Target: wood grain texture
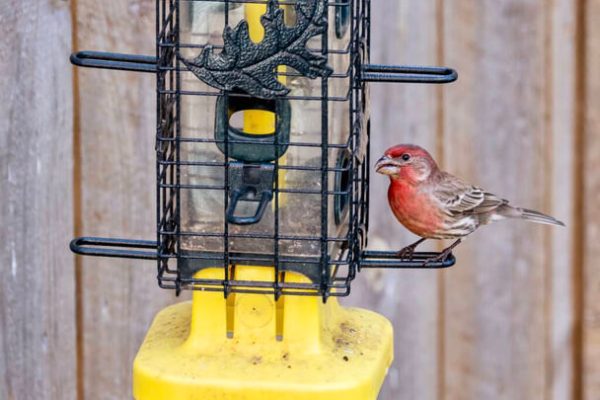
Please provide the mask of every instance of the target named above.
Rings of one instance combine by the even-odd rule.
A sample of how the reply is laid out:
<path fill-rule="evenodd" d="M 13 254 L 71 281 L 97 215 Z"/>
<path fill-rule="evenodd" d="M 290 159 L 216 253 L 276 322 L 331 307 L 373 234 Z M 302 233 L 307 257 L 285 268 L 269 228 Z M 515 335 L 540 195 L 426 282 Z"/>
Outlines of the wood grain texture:
<path fill-rule="evenodd" d="M 448 170 L 508 199 L 517 205 L 549 212 L 551 195 L 546 158 L 551 139 L 548 135 L 547 104 L 548 86 L 545 47 L 547 35 L 546 4 L 539 0 L 475 1 L 449 1 L 445 2 L 445 61 L 460 71 L 460 83 L 447 88 L 445 100 L 445 165 Z M 484 228 L 472 235 L 457 251 L 458 265 L 445 273 L 445 372 L 444 399 L 538 399 L 546 397 L 549 373 L 546 358 L 550 338 L 547 323 L 549 258 L 550 254 L 546 251 L 550 227 L 516 221 L 511 221 Z"/>
<path fill-rule="evenodd" d="M 94 236 L 154 239 L 156 226 L 155 185 L 155 80 L 154 75 L 85 69 L 77 69 L 79 86 L 81 205 L 81 234 Z M 81 258 L 80 294 L 81 310 L 80 315 L 82 363 L 80 371 L 81 391 L 85 398 L 122 399 L 131 396 L 131 371 L 133 359 L 155 313 L 174 299 L 174 292 L 159 290 L 156 280 L 156 265 L 151 262 L 93 258 Z M 142 54 L 154 54 L 154 30 L 155 4 L 154 0 L 111 1 L 77 0 L 77 41 L 79 50 L 95 50 Z"/>
<path fill-rule="evenodd" d="M 43 0 L 39 1 L 4 2 L 0 4 L 0 128 L 0 262 L 3 274 L 0 284 L 0 400 L 29 399 L 75 399 L 76 375 L 74 304 L 74 259 L 67 247 L 73 231 L 72 196 L 72 78 L 68 60 L 71 37 L 69 3 Z"/>
<path fill-rule="evenodd" d="M 380 399 L 416 399 L 431 400 L 438 399 L 438 317 L 438 280 L 436 271 L 364 271 L 353 284 L 353 294 L 346 302 L 375 310 L 389 318 L 395 326 L 395 359 L 381 393 Z M 438 139 L 437 131 L 439 90 L 436 86 L 395 84 L 372 84 L 371 89 L 372 111 L 371 153 L 373 162 L 390 146 L 400 143 L 417 143 L 435 152 Z M 433 65 L 438 63 L 438 30 L 436 22 L 439 3 L 434 0 L 420 1 L 392 1 L 372 3 L 372 40 L 371 59 L 372 63 Z M 371 184 L 371 215 L 370 248 L 387 249 L 399 249 L 418 239 L 396 223 L 387 203 L 388 178 L 373 172 Z"/>
<path fill-rule="evenodd" d="M 600 69 L 600 27 L 598 23 L 600 19 L 600 0 L 588 0 L 585 12 L 585 46 L 584 50 L 585 100 L 583 114 L 584 119 L 582 143 L 583 168 L 583 218 L 582 223 L 584 244 L 583 249 L 583 334 L 583 399 L 588 400 L 598 399 L 600 395 L 600 263 L 600 212 L 598 205 L 600 201 L 600 77 L 597 73 Z"/>
<path fill-rule="evenodd" d="M 546 113 L 547 127 L 545 133 L 549 139 L 545 161 L 547 193 L 546 210 L 566 224 L 565 229 L 544 229 L 547 235 L 545 245 L 539 250 L 549 249 L 548 270 L 546 277 L 546 328 L 548 341 L 546 351 L 547 388 L 544 393 L 545 398 L 556 400 L 569 399 L 575 394 L 576 379 L 578 372 L 575 363 L 575 345 L 574 326 L 575 322 L 574 301 L 576 286 L 573 280 L 574 272 L 577 267 L 574 263 L 576 259 L 575 250 L 576 215 L 574 211 L 577 195 L 573 177 L 577 171 L 576 163 L 577 151 L 575 146 L 577 125 L 576 118 L 577 112 L 576 83 L 578 78 L 577 65 L 577 3 L 571 0 L 556 0 L 544 11 L 546 23 L 546 40 L 544 46 L 546 54 L 546 83 L 548 87 L 546 94 Z"/>

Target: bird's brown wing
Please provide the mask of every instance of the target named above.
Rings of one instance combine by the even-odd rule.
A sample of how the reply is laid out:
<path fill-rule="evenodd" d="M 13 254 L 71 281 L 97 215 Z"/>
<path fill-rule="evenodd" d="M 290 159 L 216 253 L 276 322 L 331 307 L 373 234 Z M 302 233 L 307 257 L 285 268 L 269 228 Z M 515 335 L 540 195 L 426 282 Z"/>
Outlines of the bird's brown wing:
<path fill-rule="evenodd" d="M 477 187 L 466 183 L 460 179 L 442 171 L 439 181 L 435 184 L 434 195 L 449 216 L 481 214 L 489 213 L 504 204 L 508 204 L 508 201 L 500 198 Z"/>

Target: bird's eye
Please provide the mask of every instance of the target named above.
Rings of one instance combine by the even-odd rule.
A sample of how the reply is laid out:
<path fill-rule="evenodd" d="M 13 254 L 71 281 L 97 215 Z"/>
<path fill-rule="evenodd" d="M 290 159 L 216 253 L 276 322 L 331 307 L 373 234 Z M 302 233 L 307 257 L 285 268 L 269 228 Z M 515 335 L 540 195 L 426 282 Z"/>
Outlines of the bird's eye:
<path fill-rule="evenodd" d="M 405 153 L 401 155 L 401 159 L 404 161 L 407 161 L 411 159 L 409 158 L 411 158 L 409 154 Z"/>

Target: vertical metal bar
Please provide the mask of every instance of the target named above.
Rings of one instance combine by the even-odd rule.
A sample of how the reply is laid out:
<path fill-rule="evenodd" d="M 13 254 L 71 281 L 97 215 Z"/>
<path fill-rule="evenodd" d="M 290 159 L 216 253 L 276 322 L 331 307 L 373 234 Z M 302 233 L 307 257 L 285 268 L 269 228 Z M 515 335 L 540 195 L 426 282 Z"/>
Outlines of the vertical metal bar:
<path fill-rule="evenodd" d="M 349 114 L 350 140 L 350 162 L 348 174 L 348 178 L 350 183 L 348 204 L 349 212 L 347 241 L 348 251 L 348 270 L 345 282 L 346 290 L 349 290 L 349 280 L 353 266 L 355 255 L 354 243 L 357 233 L 355 215 L 357 208 L 356 204 L 357 198 L 357 183 L 355 180 L 356 158 L 356 153 L 359 133 L 355 128 L 357 117 L 356 93 L 358 88 L 356 86 L 356 68 L 358 52 L 358 41 L 356 35 L 357 18 L 360 12 L 358 1 L 352 1 L 351 8 L 350 39 L 350 51 L 349 58 L 351 63 L 349 67 L 350 102 L 349 106 L 350 110 Z"/>
<path fill-rule="evenodd" d="M 351 232 L 349 246 L 349 258 L 348 275 L 345 282 L 347 292 L 350 288 L 350 282 L 353 277 L 353 269 L 355 268 L 356 252 L 356 246 L 358 231 L 358 222 L 357 217 L 360 213 L 360 174 L 357 169 L 359 167 L 357 162 L 358 148 L 361 139 L 362 105 L 362 88 L 358 83 L 358 75 L 357 66 L 360 62 L 362 39 L 362 33 L 360 29 L 360 24 L 362 16 L 362 0 L 357 0 L 353 2 L 351 31 L 353 36 L 352 51 L 352 65 L 350 69 L 352 78 L 351 97 L 351 110 L 352 115 L 351 128 L 353 144 L 352 153 L 350 179 L 352 185 L 350 211 L 350 221 L 349 221 Z"/>
<path fill-rule="evenodd" d="M 275 105 L 274 140 L 276 158 L 274 164 L 274 235 L 275 239 L 274 244 L 274 296 L 276 301 L 278 300 L 281 294 L 280 281 L 280 233 L 279 184 L 280 151 L 279 144 L 279 136 L 277 129 L 280 116 L 282 112 L 280 105 L 280 102 L 276 101 Z M 287 6 L 284 11 L 284 20 L 289 12 L 289 8 L 294 6 Z M 278 74 L 280 71 L 278 65 L 276 70 Z M 278 80 L 282 79 L 277 75 Z"/>
<path fill-rule="evenodd" d="M 277 133 L 277 127 L 281 112 L 280 107 L 280 102 L 276 102 L 275 113 L 275 133 L 274 137 L 275 153 L 276 157 L 274 165 L 274 208 L 275 206 L 274 215 L 274 275 L 274 280 L 275 300 L 278 300 L 281 293 L 279 278 L 280 268 L 280 259 L 279 254 L 280 248 L 279 243 L 280 239 L 279 202 L 279 165 L 280 159 L 279 136 Z"/>
<path fill-rule="evenodd" d="M 165 17 L 166 11 L 165 13 L 166 8 L 166 4 L 167 0 L 163 0 L 162 2 L 161 0 L 161 12 L 162 10 L 161 17 L 161 29 L 164 28 L 166 29 L 165 24 Z"/>
<path fill-rule="evenodd" d="M 370 187 L 369 183 L 370 173 L 370 164 L 371 160 L 370 149 L 370 123 L 371 125 L 370 119 L 368 120 L 365 134 L 368 141 L 367 144 L 367 149 L 365 157 L 364 166 L 364 194 L 365 192 L 364 199 L 365 204 L 363 206 L 365 210 L 364 222 L 365 226 L 365 230 L 364 234 L 366 235 L 368 231 L 369 227 L 369 214 L 370 192 Z"/>
<path fill-rule="evenodd" d="M 224 297 L 227 298 L 230 292 L 230 278 L 229 269 L 230 265 L 229 242 L 229 224 L 227 216 L 227 210 L 229 206 L 229 196 L 230 192 L 229 177 L 229 119 L 227 119 L 224 138 L 224 202 L 223 212 L 224 230 L 223 242 L 224 268 L 224 281 L 223 283 Z M 229 0 L 225 0 L 224 7 L 224 25 L 228 27 L 229 21 Z M 220 95 L 225 96 L 225 109 L 229 111 L 229 94 L 223 90 Z"/>
<path fill-rule="evenodd" d="M 275 120 L 274 129 L 275 133 L 274 137 L 275 153 L 276 158 L 274 165 L 274 208 L 274 235 L 275 239 L 274 244 L 274 282 L 275 300 L 277 301 L 281 295 L 280 280 L 280 230 L 279 187 L 279 173 L 280 161 L 279 134 L 277 133 L 277 129 L 280 116 L 282 112 L 280 105 L 280 102 L 276 101 L 275 106 Z M 287 13 L 289 13 L 289 8 L 294 6 L 287 6 L 284 11 L 285 12 L 284 19 L 287 17 Z M 276 71 L 279 72 L 279 65 Z M 278 75 L 277 79 L 281 79 Z"/>
<path fill-rule="evenodd" d="M 366 173 L 365 179 L 366 185 L 366 224 L 365 224 L 367 232 L 365 232 L 365 236 L 367 234 L 369 225 L 369 220 L 370 192 L 370 180 L 371 144 L 370 140 L 371 126 L 370 117 L 369 119 L 367 129 L 367 147 L 365 171 Z M 371 32 L 371 4 L 370 0 L 364 0 L 366 8 L 366 29 L 365 33 L 367 38 L 367 53 L 365 61 L 370 62 L 370 54 Z M 365 101 L 371 101 L 368 97 Z"/>
<path fill-rule="evenodd" d="M 356 117 L 355 124 L 357 124 L 356 135 L 357 146 L 362 148 L 365 134 L 363 131 L 363 126 L 365 106 L 364 101 L 364 88 L 359 80 L 359 69 L 362 62 L 362 51 L 361 47 L 366 45 L 363 43 L 364 31 L 361 29 L 365 14 L 364 0 L 356 0 L 357 4 L 356 9 L 356 15 L 357 43 L 354 50 L 357 55 L 353 68 L 354 86 L 354 90 L 356 94 L 355 101 Z M 350 289 L 350 281 L 354 279 L 360 256 L 359 228 L 361 224 L 363 185 L 361 165 L 358 164 L 358 160 L 353 158 L 353 169 L 355 184 L 353 191 L 356 197 L 356 201 L 353 205 L 355 212 L 354 216 L 353 235 L 353 242 L 351 245 L 352 258 L 347 285 L 347 293 Z M 364 163 L 364 159 L 359 161 Z"/>
<path fill-rule="evenodd" d="M 160 227 L 161 211 L 160 193 L 161 193 L 159 182 L 160 172 L 160 166 L 159 151 L 161 147 L 159 138 L 160 136 L 160 113 L 161 109 L 160 98 L 160 75 L 161 73 L 159 68 L 160 52 L 159 40 L 160 24 L 160 10 L 161 0 L 155 0 L 155 51 L 157 59 L 156 82 L 156 121 L 157 122 L 156 129 L 155 147 L 156 155 L 156 195 L 156 225 L 157 229 L 156 233 L 157 241 L 157 277 L 160 285 L 161 247 Z"/>
<path fill-rule="evenodd" d="M 160 164 L 160 159 L 159 152 L 161 151 L 162 145 L 159 138 L 161 135 L 161 117 L 162 113 L 161 96 L 160 94 L 161 88 L 160 53 L 160 16 L 160 11 L 161 5 L 166 0 L 156 0 L 155 7 L 155 23 L 156 41 L 155 48 L 157 61 L 156 82 L 156 122 L 156 140 L 155 144 L 156 156 L 156 204 L 157 228 L 156 232 L 157 240 L 157 251 L 158 255 L 157 260 L 157 277 L 160 286 L 162 277 L 161 270 L 162 260 L 161 256 L 162 252 L 162 244 L 160 231 L 161 211 Z"/>
<path fill-rule="evenodd" d="M 175 49 L 176 59 L 176 69 L 175 73 L 176 77 L 176 139 L 176 178 L 175 193 L 177 206 L 175 215 L 176 227 L 176 235 L 177 257 L 181 256 L 181 197 L 180 193 L 181 179 L 181 159 L 180 155 L 181 143 L 181 125 L 180 121 L 181 117 L 181 93 L 180 38 L 180 0 L 175 0 L 175 4 L 176 20 L 174 28 Z M 177 273 L 176 289 L 178 294 L 180 287 L 180 269 L 178 264 Z M 173 26 L 173 17 L 170 23 Z"/>
<path fill-rule="evenodd" d="M 321 189 L 321 283 L 320 288 L 323 299 L 323 301 L 327 301 L 329 282 L 329 268 L 328 245 L 327 239 L 328 235 L 328 177 L 329 129 L 328 120 L 329 122 L 328 109 L 329 105 L 328 98 L 328 77 L 321 77 L 321 125 L 322 136 L 321 139 L 321 172 L 322 176 Z M 328 30 L 325 30 L 322 36 L 322 54 L 328 58 Z M 323 0 L 325 9 L 325 24 L 329 27 L 329 0 Z"/>

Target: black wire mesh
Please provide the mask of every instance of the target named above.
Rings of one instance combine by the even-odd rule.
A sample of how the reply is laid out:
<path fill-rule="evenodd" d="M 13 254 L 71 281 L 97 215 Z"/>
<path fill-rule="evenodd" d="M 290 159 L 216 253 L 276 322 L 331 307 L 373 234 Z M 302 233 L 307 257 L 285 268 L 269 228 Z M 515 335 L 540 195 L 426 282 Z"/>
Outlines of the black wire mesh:
<path fill-rule="evenodd" d="M 213 27 L 219 19 L 225 24 L 238 23 L 242 6 L 265 1 L 184 1 L 160 0 L 157 11 L 158 104 L 157 161 L 158 204 L 158 274 L 161 287 L 171 288 L 263 293 L 332 296 L 347 295 L 355 275 L 362 247 L 360 231 L 366 231 L 367 209 L 366 119 L 365 84 L 359 80 L 360 67 L 368 60 L 368 0 L 327 2 L 326 22 L 335 21 L 322 35 L 309 43 L 310 51 L 324 55 L 334 71 L 328 76 L 311 80 L 288 68 L 278 74 L 292 90 L 283 100 L 274 100 L 262 108 L 275 111 L 277 121 L 289 117 L 290 135 L 275 134 L 272 141 L 255 142 L 248 148 L 248 139 L 215 134 L 219 118 L 226 112 L 226 129 L 235 122 L 230 118 L 232 104 L 243 103 L 241 109 L 256 109 L 255 103 L 266 103 L 247 94 L 214 89 L 194 77 L 181 61 L 210 44 L 217 51 L 224 46 L 211 32 L 222 31 L 224 27 Z M 230 205 L 240 176 L 266 165 L 272 166 L 270 173 L 256 174 L 255 179 L 272 181 L 272 197 L 263 215 L 252 224 L 233 224 Z M 235 279 L 235 268 L 225 266 L 255 265 L 275 268 L 272 281 L 243 281 Z M 272 162 L 247 162 L 244 154 L 229 154 L 245 147 L 246 151 L 260 154 L 262 149 L 277 153 Z M 198 270 L 215 267 L 224 269 L 224 279 L 203 279 L 196 276 Z M 285 272 L 299 272 L 311 279 L 309 283 L 286 283 Z M 296 1 L 280 2 L 286 13 L 293 11 Z M 210 15 L 202 15 L 203 22 L 195 22 L 199 9 Z M 289 111 L 284 113 L 282 103 L 289 104 Z"/>

